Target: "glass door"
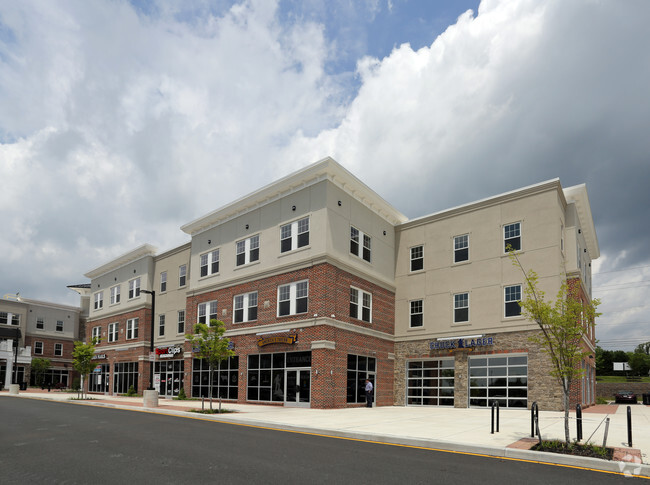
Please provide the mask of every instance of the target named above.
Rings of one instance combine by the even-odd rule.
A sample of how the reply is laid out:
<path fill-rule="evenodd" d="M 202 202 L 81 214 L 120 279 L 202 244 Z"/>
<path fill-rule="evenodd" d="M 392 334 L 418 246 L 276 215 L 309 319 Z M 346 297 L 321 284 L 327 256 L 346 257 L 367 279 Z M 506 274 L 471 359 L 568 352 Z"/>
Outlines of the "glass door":
<path fill-rule="evenodd" d="M 310 369 L 287 369 L 285 372 L 285 386 L 286 390 L 285 395 L 285 405 L 288 406 L 310 407 Z"/>

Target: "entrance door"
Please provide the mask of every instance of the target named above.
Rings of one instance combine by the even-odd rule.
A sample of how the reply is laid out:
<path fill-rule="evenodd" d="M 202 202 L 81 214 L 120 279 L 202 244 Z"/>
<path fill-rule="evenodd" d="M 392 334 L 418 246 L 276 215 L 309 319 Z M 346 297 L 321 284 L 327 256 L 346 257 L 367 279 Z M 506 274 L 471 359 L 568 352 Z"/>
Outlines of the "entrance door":
<path fill-rule="evenodd" d="M 310 369 L 287 369 L 285 372 L 285 384 L 286 388 L 285 397 L 285 406 L 306 407 L 310 407 Z"/>

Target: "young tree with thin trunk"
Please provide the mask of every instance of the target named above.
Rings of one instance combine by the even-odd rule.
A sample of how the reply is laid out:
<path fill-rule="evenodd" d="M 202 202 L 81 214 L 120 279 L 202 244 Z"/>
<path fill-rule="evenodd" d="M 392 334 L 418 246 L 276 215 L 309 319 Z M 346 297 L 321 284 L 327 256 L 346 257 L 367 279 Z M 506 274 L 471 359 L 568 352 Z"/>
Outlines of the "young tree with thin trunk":
<path fill-rule="evenodd" d="M 51 360 L 44 358 L 32 358 L 31 368 L 34 373 L 35 377 L 34 381 L 37 386 L 44 386 L 44 381 L 45 375 L 51 366 Z"/>
<path fill-rule="evenodd" d="M 84 397 L 85 387 L 84 380 L 93 370 L 96 365 L 93 361 L 94 352 L 97 341 L 93 340 L 92 342 L 87 344 L 79 341 L 74 341 L 73 360 L 73 367 L 81 374 L 82 380 L 81 384 L 82 398 Z"/>
<path fill-rule="evenodd" d="M 569 289 L 567 282 L 563 281 L 554 301 L 547 301 L 543 292 L 538 285 L 538 275 L 532 270 L 525 270 L 514 251 L 509 252 L 514 265 L 522 271 L 525 281 L 522 300 L 519 302 L 523 315 L 537 324 L 541 331 L 540 335 L 530 337 L 530 340 L 541 345 L 551 361 L 553 368 L 550 374 L 556 378 L 561 386 L 563 394 L 565 433 L 566 444 L 570 445 L 569 418 L 569 405 L 570 391 L 572 383 L 583 376 L 582 361 L 589 352 L 584 349 L 582 343 L 587 337 L 590 326 L 600 314 L 596 311 L 600 301 L 596 299 L 584 303 L 574 291 Z"/>
<path fill-rule="evenodd" d="M 212 404 L 213 394 L 213 375 L 215 370 L 218 369 L 220 362 L 236 354 L 230 347 L 230 339 L 223 337 L 226 330 L 224 322 L 212 318 L 209 325 L 202 323 L 197 323 L 194 328 L 194 334 L 187 334 L 186 337 L 192 346 L 194 355 L 199 358 L 203 359 L 208 363 L 209 369 L 209 384 L 210 410 L 213 410 Z M 221 397 L 219 397 L 219 413 L 221 413 Z"/>

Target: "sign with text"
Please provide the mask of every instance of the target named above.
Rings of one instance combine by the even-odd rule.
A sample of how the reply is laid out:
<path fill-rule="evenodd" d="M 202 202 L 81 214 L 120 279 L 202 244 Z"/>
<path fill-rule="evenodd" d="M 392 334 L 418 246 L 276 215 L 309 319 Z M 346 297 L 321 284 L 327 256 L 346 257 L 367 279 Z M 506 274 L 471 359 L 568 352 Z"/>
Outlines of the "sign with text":
<path fill-rule="evenodd" d="M 483 337 L 481 338 L 465 338 L 441 340 L 430 342 L 430 350 L 444 350 L 459 349 L 479 347 L 490 346 L 494 345 L 494 337 Z"/>
<path fill-rule="evenodd" d="M 297 340 L 297 334 L 292 334 L 290 335 L 285 335 L 281 336 L 279 335 L 259 338 L 257 342 L 258 347 L 261 347 L 272 344 L 288 344 L 293 345 Z"/>
<path fill-rule="evenodd" d="M 183 350 L 181 346 L 177 345 L 165 347 L 160 347 L 155 349 L 155 353 L 158 357 L 162 359 L 167 358 L 173 358 L 178 354 L 182 354 Z"/>

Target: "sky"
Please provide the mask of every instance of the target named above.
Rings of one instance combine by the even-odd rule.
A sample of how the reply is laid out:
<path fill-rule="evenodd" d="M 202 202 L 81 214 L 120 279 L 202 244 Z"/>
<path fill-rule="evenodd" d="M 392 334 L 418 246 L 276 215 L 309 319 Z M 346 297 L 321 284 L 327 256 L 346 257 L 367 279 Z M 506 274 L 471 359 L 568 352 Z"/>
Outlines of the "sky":
<path fill-rule="evenodd" d="M 0 1 L 0 295 L 18 293 L 27 298 L 78 305 L 78 296 L 67 285 L 89 282 L 83 274 L 146 242 L 163 251 L 188 241 L 182 225 L 328 155 L 333 157 L 410 219 L 557 177 L 565 187 L 586 182 L 601 252 L 593 267 L 594 296 L 602 299 L 596 334 L 603 348 L 629 350 L 650 339 L 650 189 L 650 28 L 650 2 L 643 0 L 518 0 L 360 0 L 140 1 Z"/>

